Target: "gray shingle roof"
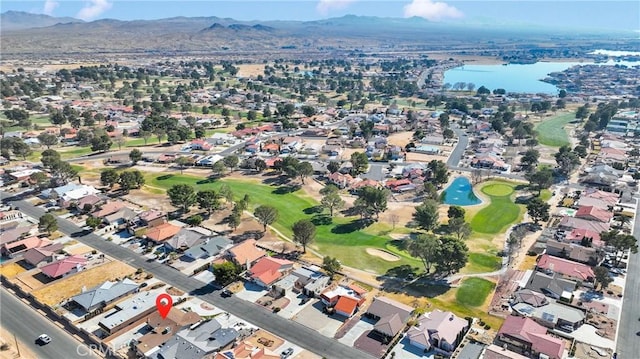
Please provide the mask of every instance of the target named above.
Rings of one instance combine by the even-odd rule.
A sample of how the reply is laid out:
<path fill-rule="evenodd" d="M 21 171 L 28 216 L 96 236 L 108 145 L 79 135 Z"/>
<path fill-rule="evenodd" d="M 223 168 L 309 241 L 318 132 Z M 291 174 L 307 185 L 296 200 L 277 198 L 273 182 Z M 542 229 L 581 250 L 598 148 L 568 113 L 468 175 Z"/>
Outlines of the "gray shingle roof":
<path fill-rule="evenodd" d="M 135 291 L 138 287 L 138 284 L 128 279 L 124 279 L 123 281 L 117 282 L 113 282 L 107 281 L 96 287 L 86 291 L 71 298 L 71 299 L 86 310 L 102 302 L 109 303 L 115 299 L 127 293 Z"/>

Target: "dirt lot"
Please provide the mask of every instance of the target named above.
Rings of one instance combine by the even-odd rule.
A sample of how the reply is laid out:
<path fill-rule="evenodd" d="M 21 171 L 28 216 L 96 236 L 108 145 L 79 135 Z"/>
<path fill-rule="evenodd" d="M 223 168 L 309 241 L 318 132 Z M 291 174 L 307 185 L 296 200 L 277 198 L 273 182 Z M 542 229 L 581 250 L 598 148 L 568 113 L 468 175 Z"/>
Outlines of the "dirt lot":
<path fill-rule="evenodd" d="M 8 278 L 12 278 L 21 273 L 27 270 L 15 262 L 12 263 L 7 263 L 0 266 L 0 274 L 1 274 Z"/>
<path fill-rule="evenodd" d="M 257 347 L 263 347 L 267 349 L 272 350 L 281 346 L 284 342 L 284 340 L 264 330 L 261 329 L 257 331 L 251 336 L 244 341 L 248 342 Z"/>
<path fill-rule="evenodd" d="M 16 340 L 13 334 L 12 334 L 4 327 L 0 326 L 0 344 L 7 344 L 9 349 L 0 351 L 0 359 L 14 359 L 18 358 L 27 359 L 33 359 L 37 358 L 35 354 L 31 352 L 27 346 L 22 343 L 18 341 L 19 355 L 16 349 Z"/>
<path fill-rule="evenodd" d="M 599 351 L 605 352 L 608 354 L 605 356 L 600 356 L 596 351 L 591 348 L 595 347 L 590 344 L 580 342 L 576 342 L 576 349 L 574 357 L 576 358 L 587 359 L 591 358 L 596 359 L 607 358 L 611 357 L 613 353 L 610 349 L 598 348 Z"/>
<path fill-rule="evenodd" d="M 81 292 L 83 286 L 88 289 L 96 286 L 108 280 L 113 280 L 117 278 L 121 278 L 134 273 L 136 269 L 124 263 L 117 261 L 112 261 L 103 265 L 84 271 L 82 271 L 69 277 L 58 280 L 33 292 L 33 296 L 43 303 L 52 306 L 58 304 L 68 298 Z"/>
<path fill-rule="evenodd" d="M 263 75 L 264 73 L 264 69 L 265 65 L 263 64 L 240 64 L 242 65 L 237 65 L 238 69 L 239 69 L 237 75 L 237 76 L 242 77 L 248 77 L 252 76 L 254 77 L 258 75 Z"/>

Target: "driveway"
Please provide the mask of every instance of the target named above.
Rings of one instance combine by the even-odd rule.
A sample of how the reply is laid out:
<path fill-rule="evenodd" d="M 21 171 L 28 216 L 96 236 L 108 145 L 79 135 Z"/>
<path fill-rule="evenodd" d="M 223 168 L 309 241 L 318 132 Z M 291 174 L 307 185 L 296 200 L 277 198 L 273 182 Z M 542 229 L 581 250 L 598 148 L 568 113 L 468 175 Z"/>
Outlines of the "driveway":
<path fill-rule="evenodd" d="M 563 336 L 564 335 L 575 338 L 578 341 L 586 343 L 597 343 L 598 347 L 609 348 L 615 350 L 615 343 L 611 340 L 602 337 L 596 334 L 596 328 L 588 324 L 584 324 L 574 331 L 570 333 L 561 332 Z"/>
<path fill-rule="evenodd" d="M 298 294 L 291 292 L 287 292 L 285 296 L 290 300 L 290 303 L 277 314 L 285 318 L 290 319 L 293 317 L 305 308 L 309 306 L 314 301 L 309 300 L 304 304 L 300 304 L 303 299 L 307 297 L 302 294 Z"/>
<path fill-rule="evenodd" d="M 266 289 L 260 286 L 250 282 L 244 282 L 244 289 L 234 295 L 239 298 L 249 302 L 254 303 L 269 292 Z"/>
<path fill-rule="evenodd" d="M 319 332 L 326 337 L 333 338 L 338 329 L 342 326 L 346 318 L 339 316 L 329 316 L 323 312 L 324 305 L 320 300 L 315 300 L 308 306 L 298 313 L 293 319 L 297 322 L 303 325 Z"/>
<path fill-rule="evenodd" d="M 364 332 L 372 330 L 374 326 L 375 321 L 365 317 L 361 317 L 361 319 L 341 338 L 337 340 L 344 344 L 349 346 L 353 346 L 355 342 Z"/>
<path fill-rule="evenodd" d="M 395 352 L 395 357 L 405 359 L 431 359 L 434 357 L 433 352 L 424 353 L 424 350 L 418 348 L 414 346 L 409 344 L 409 339 L 405 336 L 393 349 L 392 351 Z"/>

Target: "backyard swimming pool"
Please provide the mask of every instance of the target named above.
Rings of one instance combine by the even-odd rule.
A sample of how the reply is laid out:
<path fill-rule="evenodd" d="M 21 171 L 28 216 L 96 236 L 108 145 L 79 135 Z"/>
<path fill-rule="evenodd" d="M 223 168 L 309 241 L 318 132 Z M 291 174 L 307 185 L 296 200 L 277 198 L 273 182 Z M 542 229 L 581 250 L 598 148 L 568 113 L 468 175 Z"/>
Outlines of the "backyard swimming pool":
<path fill-rule="evenodd" d="M 470 181 L 465 177 L 458 177 L 443 191 L 443 203 L 453 205 L 464 206 L 480 204 L 482 202 L 475 194 L 471 185 Z"/>

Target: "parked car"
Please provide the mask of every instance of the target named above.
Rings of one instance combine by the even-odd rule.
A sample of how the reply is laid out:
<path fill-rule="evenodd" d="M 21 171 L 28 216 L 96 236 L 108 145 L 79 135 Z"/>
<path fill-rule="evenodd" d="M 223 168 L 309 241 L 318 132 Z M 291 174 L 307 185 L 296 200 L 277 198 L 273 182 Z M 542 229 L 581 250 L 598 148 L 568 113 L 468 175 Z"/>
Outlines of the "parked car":
<path fill-rule="evenodd" d="M 233 293 L 229 290 L 227 289 L 223 289 L 225 290 L 222 290 L 220 294 L 222 296 L 220 297 L 228 298 L 226 297 L 231 297 Z"/>
<path fill-rule="evenodd" d="M 281 359 L 285 359 L 292 355 L 294 350 L 291 347 L 286 349 L 281 353 L 280 357 Z"/>
<path fill-rule="evenodd" d="M 46 334 L 42 334 L 37 338 L 36 342 L 40 344 L 41 345 L 45 345 L 51 342 L 52 339 Z"/>

